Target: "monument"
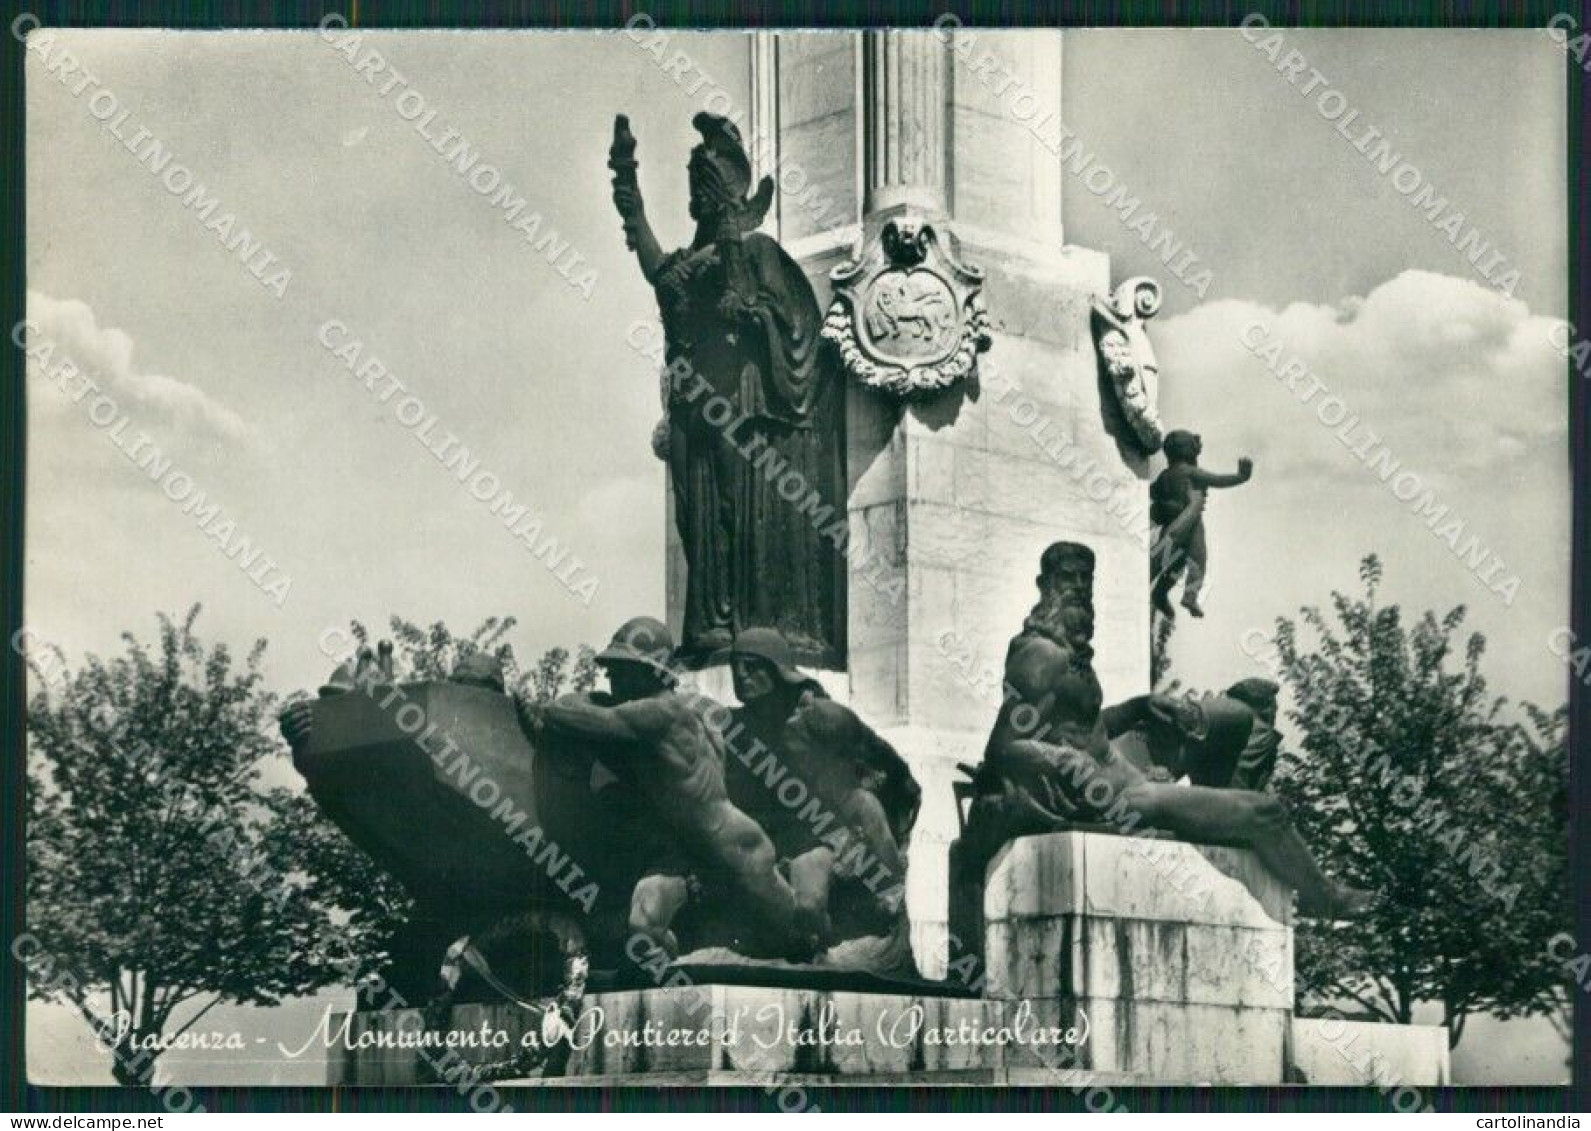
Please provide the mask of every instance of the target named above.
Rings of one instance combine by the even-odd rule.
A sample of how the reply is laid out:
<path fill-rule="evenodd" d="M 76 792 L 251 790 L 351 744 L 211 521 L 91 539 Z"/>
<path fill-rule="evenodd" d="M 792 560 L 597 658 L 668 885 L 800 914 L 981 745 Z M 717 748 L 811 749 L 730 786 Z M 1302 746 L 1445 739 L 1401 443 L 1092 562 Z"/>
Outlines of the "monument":
<path fill-rule="evenodd" d="M 906 757 L 923 791 L 923 809 L 911 842 L 907 886 L 915 955 L 925 975 L 943 976 L 948 958 L 948 850 L 959 829 L 954 789 L 961 763 L 977 762 L 1001 696 L 999 676 L 1008 630 L 1027 610 L 1022 583 L 1047 545 L 1068 540 L 1089 544 L 1098 560 L 1096 667 L 1109 700 L 1148 691 L 1150 620 L 1144 590 L 1150 567 L 1143 527 L 1150 458 L 1124 421 L 1096 348 L 1094 307 L 1114 290 L 1105 254 L 1065 244 L 1062 222 L 1063 161 L 1010 105 L 1014 94 L 1058 115 L 1061 110 L 1062 35 L 880 30 L 848 35 L 759 34 L 751 45 L 750 151 L 787 185 L 804 173 L 806 198 L 832 200 L 836 207 L 819 212 L 777 193 L 766 228 L 803 268 L 830 315 L 856 293 L 856 263 L 893 264 L 928 231 L 945 260 L 926 254 L 910 271 L 933 268 L 941 286 L 923 291 L 958 296 L 960 317 L 949 321 L 975 367 L 939 388 L 903 394 L 848 367 L 844 377 L 847 505 L 845 662 L 824 683 Z M 994 83 L 976 64 L 984 54 L 997 58 L 1009 82 Z M 679 570 L 670 573 L 671 618 L 680 615 Z M 899 357 L 875 346 L 871 362 L 883 368 Z"/>
<path fill-rule="evenodd" d="M 1060 112 L 1060 32 L 989 33 L 1010 83 L 995 84 L 962 33 L 882 30 L 840 34 L 758 33 L 746 37 L 752 94 L 748 141 L 729 119 L 698 113 L 688 171 L 696 233 L 689 247 L 665 255 L 650 228 L 640 194 L 636 140 L 619 114 L 607 152 L 615 206 L 663 318 L 665 420 L 654 440 L 671 480 L 666 622 L 631 620 L 603 653 L 609 689 L 519 711 L 486 671 L 407 690 L 482 769 L 473 777 L 381 711 L 382 671 L 366 663 L 283 722 L 316 800 L 437 916 L 456 903 L 442 993 L 420 1011 L 359 1010 L 348 1023 L 360 1035 L 492 1029 L 516 1052 L 466 1054 L 463 1069 L 492 1079 L 562 1077 L 590 1083 L 905 1082 L 1051 1083 L 1073 1068 L 1102 1083 L 1277 1083 L 1298 1078 L 1320 1034 L 1293 1015 L 1292 916 L 1353 916 L 1368 898 L 1323 876 L 1277 801 L 1263 792 L 1276 756 L 1274 687 L 1255 680 L 1193 702 L 1149 693 L 1150 549 L 1140 530 L 1154 452 L 1169 441 L 1154 404 L 1159 373 L 1144 325 L 1160 304 L 1151 279 L 1112 285 L 1106 256 L 1063 244 L 1061 159 L 1008 103 L 1009 93 Z M 332 1065 L 334 1083 L 432 1080 L 421 1056 L 353 1049 Z M 1447 1064 L 1421 1027 L 1378 1026 L 1412 1082 L 1441 1083 Z M 839 210 L 805 211 L 777 187 L 793 168 Z M 452 839 L 447 845 L 391 812 L 396 788 Z M 649 1045 L 654 1026 L 692 1038 Z M 487 779 L 510 804 L 477 795 Z M 522 959 L 507 972 L 493 947 Z"/>

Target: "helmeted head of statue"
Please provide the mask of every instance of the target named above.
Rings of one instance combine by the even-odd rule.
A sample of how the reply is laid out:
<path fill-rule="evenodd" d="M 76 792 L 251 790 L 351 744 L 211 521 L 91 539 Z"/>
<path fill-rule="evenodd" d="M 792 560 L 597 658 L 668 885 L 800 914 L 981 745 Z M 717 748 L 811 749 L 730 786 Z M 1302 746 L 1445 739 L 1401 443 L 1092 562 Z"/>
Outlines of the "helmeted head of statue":
<path fill-rule="evenodd" d="M 731 665 L 736 696 L 744 704 L 771 693 L 780 686 L 797 687 L 809 683 L 812 679 L 796 669 L 793 650 L 781 632 L 771 627 L 754 627 L 741 630 L 736 636 L 732 644 Z"/>
<path fill-rule="evenodd" d="M 692 125 L 702 136 L 702 141 L 692 149 L 688 164 L 690 195 L 689 209 L 691 217 L 698 222 L 731 219 L 743 233 L 753 230 L 761 224 L 772 202 L 773 183 L 770 177 L 763 177 L 755 193 L 751 195 L 752 165 L 739 130 L 733 120 L 702 111 L 693 117 Z"/>
<path fill-rule="evenodd" d="M 690 208 L 692 217 L 699 220 L 738 206 L 743 202 L 751 184 L 751 166 L 738 129 L 732 120 L 704 112 L 695 115 L 691 123 L 701 134 L 703 139 L 691 152 L 688 167 L 690 179 Z"/>
<path fill-rule="evenodd" d="M 595 662 L 606 671 L 613 694 L 621 700 L 636 698 L 673 685 L 677 678 L 673 666 L 674 640 L 666 625 L 652 617 L 634 617 L 622 624 L 607 646 L 595 656 Z"/>

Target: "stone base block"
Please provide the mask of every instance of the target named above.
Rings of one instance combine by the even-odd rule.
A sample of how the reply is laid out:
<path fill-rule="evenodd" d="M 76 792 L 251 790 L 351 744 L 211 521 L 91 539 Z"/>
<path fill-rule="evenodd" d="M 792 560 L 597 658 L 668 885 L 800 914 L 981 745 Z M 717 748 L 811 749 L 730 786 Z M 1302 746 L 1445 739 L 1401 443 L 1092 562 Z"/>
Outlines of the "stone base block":
<path fill-rule="evenodd" d="M 996 998 L 1037 1000 L 1067 998 L 1291 1010 L 1294 995 L 1290 892 L 1247 850 L 1201 846 L 1168 840 L 1077 831 L 1018 839 L 1000 851 L 987 870 L 983 896 L 986 993 Z"/>
<path fill-rule="evenodd" d="M 1059 1031 L 1074 1030 L 1080 1035 L 1075 1062 L 1062 1050 L 1033 1042 L 1009 1047 L 1005 1077 L 1011 1085 L 1039 1085 L 1072 1082 L 1209 1085 L 1278 1084 L 1285 1082 L 1287 1037 L 1291 1018 L 1288 1010 L 1104 998 L 1081 998 L 1030 1004 L 1039 1026 Z M 1008 1016 L 1027 1003 L 1010 1004 Z"/>
<path fill-rule="evenodd" d="M 1190 924 L 1156 920 L 1070 915 L 989 922 L 985 933 L 986 993 L 1004 999 L 1107 998 L 1133 1002 L 1178 1003 L 1291 1010 L 1293 1001 L 1291 937 L 1289 931 Z"/>
<path fill-rule="evenodd" d="M 1358 1021 L 1297 1017 L 1292 1022 L 1292 1058 L 1305 1083 L 1310 1085 L 1393 1086 L 1434 1086 L 1451 1084 L 1450 1052 L 1444 1027 L 1428 1025 L 1401 1025 Z"/>
<path fill-rule="evenodd" d="M 1171 840 L 1078 831 L 1017 839 L 1002 849 L 987 869 L 982 897 L 985 994 L 1012 1002 L 1011 1009 L 1034 1008 L 1047 1023 L 1086 1030 L 1075 1066 L 1093 1078 L 1173 1084 L 1277 1084 L 1285 1081 L 1293 999 L 1292 894 L 1247 850 L 1194 845 Z M 1054 1068 L 1034 1062 L 1030 1048 L 1018 1048 L 1007 1062 L 1011 1083 L 1036 1083 Z"/>
<path fill-rule="evenodd" d="M 986 920 L 1078 914 L 1274 930 L 1291 927 L 1293 892 L 1270 872 L 1251 850 L 1192 844 L 1170 839 L 1078 831 L 1017 838 L 998 852 L 985 874 L 984 915 Z"/>

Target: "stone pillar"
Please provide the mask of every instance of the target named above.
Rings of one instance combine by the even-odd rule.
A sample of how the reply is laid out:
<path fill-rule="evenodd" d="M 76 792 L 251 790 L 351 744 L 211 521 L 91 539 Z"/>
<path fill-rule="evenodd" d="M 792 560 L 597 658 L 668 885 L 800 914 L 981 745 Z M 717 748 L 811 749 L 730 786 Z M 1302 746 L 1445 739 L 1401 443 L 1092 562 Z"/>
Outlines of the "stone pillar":
<path fill-rule="evenodd" d="M 1061 161 L 1035 126 L 1061 114 L 1061 37 L 1059 31 L 977 32 L 975 42 L 926 31 L 758 33 L 751 48 L 753 148 L 778 183 L 776 235 L 807 272 L 824 306 L 832 297 L 828 276 L 892 215 L 914 209 L 959 242 L 960 258 L 986 273 L 984 296 L 994 328 L 994 347 L 981 358 L 981 380 L 906 406 L 852 383 L 846 396 L 850 550 L 846 671 L 823 675 L 824 683 L 907 756 L 924 790 L 924 808 L 912 843 L 908 897 L 919 964 L 932 977 L 946 971 L 948 847 L 959 831 L 953 792 L 958 763 L 977 763 L 998 706 L 1003 651 L 1033 602 L 1039 555 L 1061 538 L 1085 542 L 1096 551 L 1096 667 L 1110 702 L 1148 690 L 1148 545 L 1136 531 L 1147 511 L 1147 462 L 1110 431 L 1090 327 L 1090 300 L 1112 286 L 1106 255 L 1061 245 Z M 704 689 L 727 692 L 727 678 L 703 674 Z"/>
<path fill-rule="evenodd" d="M 937 216 L 945 212 L 948 74 L 948 49 L 943 37 L 928 31 L 881 30 L 863 33 L 865 186 L 864 211 L 869 218 L 885 211 L 906 207 Z"/>

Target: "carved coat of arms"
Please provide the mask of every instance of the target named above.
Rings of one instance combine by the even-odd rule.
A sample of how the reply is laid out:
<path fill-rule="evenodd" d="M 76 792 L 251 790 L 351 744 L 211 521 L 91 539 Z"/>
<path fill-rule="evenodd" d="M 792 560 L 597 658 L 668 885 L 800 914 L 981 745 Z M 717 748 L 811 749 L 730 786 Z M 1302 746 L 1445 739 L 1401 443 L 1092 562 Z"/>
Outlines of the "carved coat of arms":
<path fill-rule="evenodd" d="M 990 323 L 981 296 L 982 272 L 960 263 L 940 241 L 933 226 L 908 216 L 889 220 L 859 258 L 830 272 L 835 294 L 821 334 L 837 346 L 846 369 L 862 384 L 902 397 L 931 393 L 946 389 L 975 371 L 977 354 L 991 347 Z"/>

